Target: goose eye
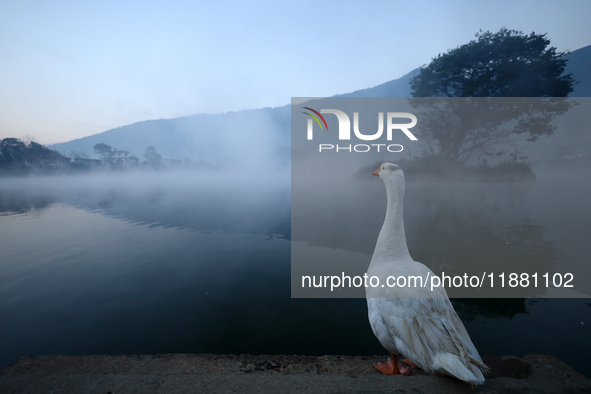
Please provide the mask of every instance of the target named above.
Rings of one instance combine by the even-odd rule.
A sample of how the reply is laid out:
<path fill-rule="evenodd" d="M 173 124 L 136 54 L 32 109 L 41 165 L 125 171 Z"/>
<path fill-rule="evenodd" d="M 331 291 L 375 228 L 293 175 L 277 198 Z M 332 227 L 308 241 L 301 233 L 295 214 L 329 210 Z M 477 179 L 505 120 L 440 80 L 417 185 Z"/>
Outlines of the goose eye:
<path fill-rule="evenodd" d="M 385 170 L 385 167 L 381 168 L 384 170 Z"/>

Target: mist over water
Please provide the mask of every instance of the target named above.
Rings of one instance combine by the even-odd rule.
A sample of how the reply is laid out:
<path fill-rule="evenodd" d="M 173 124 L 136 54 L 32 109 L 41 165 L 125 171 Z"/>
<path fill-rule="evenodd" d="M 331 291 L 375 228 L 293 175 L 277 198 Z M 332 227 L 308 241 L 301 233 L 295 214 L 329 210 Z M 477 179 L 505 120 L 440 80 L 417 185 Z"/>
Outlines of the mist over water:
<path fill-rule="evenodd" d="M 0 243 L 2 254 L 0 269 L 0 365 L 6 366 L 23 355 L 54 354 L 197 353 L 310 354 L 382 354 L 383 350 L 370 331 L 364 299 L 292 299 L 290 258 L 292 230 L 290 177 L 288 171 L 262 161 L 256 171 L 238 166 L 222 171 L 198 172 L 138 172 L 1 179 L 0 187 Z M 556 266 L 581 263 L 581 240 L 589 234 L 586 205 L 589 188 L 577 175 L 570 178 L 549 174 L 539 177 L 538 182 L 523 184 L 407 181 L 405 219 L 412 256 L 435 269 L 446 264 L 444 255 L 467 263 L 492 252 L 496 246 L 542 258 L 538 263 Z M 588 337 L 590 309 L 584 300 L 459 300 L 453 301 L 482 354 L 552 353 L 566 360 L 579 353 L 582 338 Z M 292 241 L 368 257 L 357 264 L 365 272 L 385 212 L 385 189 L 374 176 L 362 181 L 335 168 L 332 175 L 310 183 L 310 203 L 301 217 L 323 217 L 322 226 L 312 226 Z M 534 341 L 528 333 L 541 318 L 549 332 L 569 332 L 557 340 L 539 334 Z M 577 230 L 569 235 L 560 230 L 566 215 Z M 578 370 L 589 371 L 588 362 L 576 357 Z M 562 321 L 547 320 L 547 313 L 564 314 Z M 473 243 L 454 243 L 452 239 L 473 239 Z M 491 341 L 491 329 L 504 340 Z"/>
<path fill-rule="evenodd" d="M 73 152 L 82 152 L 91 157 L 99 158 L 94 151 L 95 144 L 104 143 L 118 150 L 125 150 L 142 161 L 147 147 L 151 146 L 165 159 L 188 161 L 195 167 L 234 170 L 238 168 L 246 168 L 253 173 L 271 166 L 289 168 L 289 141 L 290 137 L 289 122 L 289 106 L 282 107 L 248 110 L 218 114 L 201 114 L 173 119 L 163 119 L 140 122 L 79 139 L 53 145 L 52 148 L 69 156 Z"/>
<path fill-rule="evenodd" d="M 4 367 L 19 357 L 30 354 L 196 352 L 220 352 L 224 347 L 215 340 L 228 326 L 228 322 L 238 318 L 252 321 L 260 314 L 258 322 L 269 322 L 272 316 L 260 302 L 252 301 L 265 292 L 288 294 L 290 218 L 289 175 L 272 168 L 253 174 L 239 169 L 198 174 L 189 172 L 98 174 L 83 176 L 2 179 L 0 186 L 0 225 L 2 260 L 0 267 L 0 346 L 3 350 L 0 363 Z M 285 277 L 285 288 L 272 278 Z M 231 317 L 219 311 L 234 311 Z"/>
<path fill-rule="evenodd" d="M 587 241 L 591 236 L 591 227 L 588 207 L 591 196 L 591 180 L 583 170 L 566 173 L 541 170 L 536 182 L 503 181 L 416 179 L 407 180 L 404 204 L 404 220 L 408 245 L 412 257 L 428 266 L 439 276 L 443 271 L 448 275 L 504 273 L 572 274 L 574 278 L 572 282 L 573 288 L 558 292 L 552 287 L 540 286 L 519 294 L 508 286 L 501 288 L 500 283 L 489 291 L 459 288 L 447 290 L 452 297 L 589 297 L 591 289 L 587 280 L 591 272 L 587 263 Z M 294 241 L 315 247 L 319 257 L 303 246 L 298 248 L 293 261 L 295 270 L 302 275 L 340 275 L 343 270 L 352 275 L 363 275 L 371 258 L 386 210 L 386 193 L 384 183 L 369 174 L 362 179 L 354 169 L 341 173 L 337 170 L 331 169 L 298 176 L 292 196 L 292 236 Z M 365 297 L 364 289 L 357 288 L 335 294 L 328 289 L 306 289 L 297 294 L 305 296 L 344 297 Z M 321 255 L 335 248 L 352 252 L 350 258 L 342 255 L 329 260 Z M 326 260 L 320 265 L 317 258 Z"/>
<path fill-rule="evenodd" d="M 289 201 L 289 175 L 285 169 L 277 169 L 270 166 L 264 170 L 248 171 L 240 167 L 217 171 L 182 171 L 150 172 L 132 171 L 120 173 L 94 173 L 77 176 L 32 177 L 28 178 L 3 178 L 1 186 L 0 210 L 4 215 L 28 211 L 41 211 L 54 203 L 66 203 L 88 210 L 101 210 L 104 214 L 119 215 L 131 220 L 149 223 L 168 223 L 172 226 L 187 226 L 194 229 L 216 230 L 216 221 L 233 215 L 238 219 L 249 215 L 272 216 L 277 213 L 272 210 L 282 202 Z M 200 220 L 196 215 L 208 215 L 209 222 Z"/>
<path fill-rule="evenodd" d="M 513 295 L 497 287 L 494 298 L 478 298 L 481 294 L 472 292 L 451 300 L 481 354 L 514 354 L 551 353 L 589 376 L 591 365 L 581 354 L 580 346 L 587 348 L 586 338 L 590 333 L 591 305 L 589 294 L 588 240 L 591 236 L 589 202 L 591 198 L 591 179 L 586 168 L 547 168 L 536 168 L 537 180 L 528 182 L 474 179 L 418 178 L 407 180 L 404 204 L 404 219 L 407 240 L 411 256 L 431 268 L 435 273 L 468 272 L 475 270 L 499 273 L 524 272 L 572 272 L 575 292 L 562 293 L 571 299 L 553 299 L 558 295 L 551 289 L 539 289 L 529 297 L 551 297 L 547 299 L 505 298 Z M 365 177 L 357 171 L 372 163 L 366 162 L 357 165 L 316 166 L 316 171 L 296 175 L 297 188 L 292 191 L 292 289 L 301 287 L 301 275 L 340 275 L 343 271 L 350 275 L 363 275 L 367 270 L 386 211 L 386 190 L 383 182 L 367 173 Z M 328 295 L 330 289 L 307 289 L 295 294 L 299 297 L 365 297 L 365 289 L 360 288 L 358 293 L 338 289 Z M 567 325 L 563 335 L 557 335 L 561 324 Z M 294 268 L 294 251 L 301 253 L 298 257 Z M 351 300 L 340 298 L 341 303 Z"/>

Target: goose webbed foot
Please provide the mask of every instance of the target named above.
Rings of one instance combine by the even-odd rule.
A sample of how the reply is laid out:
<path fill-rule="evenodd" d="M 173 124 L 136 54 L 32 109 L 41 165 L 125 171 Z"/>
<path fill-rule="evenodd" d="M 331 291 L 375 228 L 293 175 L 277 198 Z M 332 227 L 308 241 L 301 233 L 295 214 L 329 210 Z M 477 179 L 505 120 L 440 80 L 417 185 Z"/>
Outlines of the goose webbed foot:
<path fill-rule="evenodd" d="M 399 375 L 410 376 L 410 369 L 398 364 L 396 354 L 390 353 L 392 358 L 388 358 L 387 362 L 383 364 L 374 364 L 374 367 L 381 373 L 387 375 Z"/>
<path fill-rule="evenodd" d="M 419 367 L 407 358 L 406 357 L 403 361 L 404 363 L 413 368 L 420 369 Z"/>

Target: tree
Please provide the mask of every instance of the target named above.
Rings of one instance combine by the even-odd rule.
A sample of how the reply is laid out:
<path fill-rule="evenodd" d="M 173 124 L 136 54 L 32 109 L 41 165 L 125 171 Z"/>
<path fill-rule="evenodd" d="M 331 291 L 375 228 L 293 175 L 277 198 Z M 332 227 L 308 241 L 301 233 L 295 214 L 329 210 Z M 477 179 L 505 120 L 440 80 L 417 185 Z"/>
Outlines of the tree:
<path fill-rule="evenodd" d="M 33 137 L 35 136 L 28 134 L 24 134 L 20 139 L 26 146 L 30 146 L 32 142 L 37 142 L 36 137 Z"/>
<path fill-rule="evenodd" d="M 428 154 L 438 157 L 448 162 L 465 162 L 478 153 L 488 156 L 500 156 L 508 152 L 503 151 L 514 144 L 518 135 L 529 134 L 527 141 L 532 142 L 545 135 L 551 135 L 557 127 L 551 122 L 555 117 L 563 114 L 576 103 L 561 97 L 525 98 L 468 98 L 412 98 L 409 103 L 418 111 L 417 116 L 420 120 L 422 134 L 429 146 Z"/>
<path fill-rule="evenodd" d="M 152 146 L 145 148 L 144 158 L 154 167 L 159 167 L 161 162 L 162 156 L 156 152 L 156 149 Z"/>
<path fill-rule="evenodd" d="M 475 40 L 437 56 L 427 67 L 421 68 L 420 73 L 411 80 L 412 96 L 417 97 L 565 97 L 572 91 L 574 81 L 571 74 L 563 75 L 567 60 L 564 57 L 568 52 L 556 52 L 556 47 L 549 47 L 550 43 L 545 34 L 534 34 L 526 35 L 519 31 L 504 28 L 494 34 L 489 31 L 477 33 Z"/>
<path fill-rule="evenodd" d="M 567 111 L 573 104 L 557 97 L 565 97 L 571 92 L 574 81 L 571 74 L 563 75 L 566 61 L 564 52 L 558 53 L 544 33 L 526 35 L 521 32 L 503 28 L 498 33 L 484 32 L 477 33 L 475 40 L 438 56 L 415 77 L 411 81 L 412 95 L 417 98 L 411 100 L 411 106 L 425 110 L 421 119 L 430 143 L 431 153 L 450 161 L 466 161 L 476 152 L 492 155 L 503 153 L 494 147 L 507 140 L 512 133 L 518 134 L 529 132 L 529 141 L 535 141 L 540 135 L 550 135 L 554 130 L 550 120 Z M 438 100 L 434 106 L 432 100 L 425 100 L 418 97 L 464 97 L 457 100 Z M 516 120 L 517 124 L 513 129 L 500 127 Z M 489 99 L 514 96 L 513 100 Z M 541 99 L 519 99 L 524 97 L 537 97 Z"/>
<path fill-rule="evenodd" d="M 94 145 L 94 152 L 102 156 L 103 160 L 106 161 L 109 159 L 112 151 L 112 147 L 103 143 L 99 143 Z"/>
<path fill-rule="evenodd" d="M 21 168 L 50 166 L 62 163 L 69 162 L 69 158 L 64 157 L 56 151 L 51 150 L 33 141 L 29 141 L 28 145 L 24 142 L 16 138 L 6 138 L 0 141 L 0 168 L 4 167 L 11 168 Z"/>
<path fill-rule="evenodd" d="M 16 138 L 6 138 L 0 141 L 0 166 L 9 166 L 16 165 L 24 163 L 27 149 L 27 146 L 23 142 Z"/>

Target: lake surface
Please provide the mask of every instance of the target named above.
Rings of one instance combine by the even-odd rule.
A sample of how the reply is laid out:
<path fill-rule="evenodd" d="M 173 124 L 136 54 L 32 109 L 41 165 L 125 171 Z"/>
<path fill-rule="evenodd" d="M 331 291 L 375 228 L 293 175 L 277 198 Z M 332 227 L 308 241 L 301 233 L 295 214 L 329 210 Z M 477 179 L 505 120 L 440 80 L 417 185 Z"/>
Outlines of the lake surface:
<path fill-rule="evenodd" d="M 436 275 L 461 276 L 465 273 L 479 277 L 486 273 L 486 285 L 478 288 L 445 286 L 450 297 L 459 298 L 568 298 L 589 297 L 591 290 L 588 241 L 591 237 L 591 177 L 586 173 L 541 173 L 536 181 L 527 182 L 505 181 L 415 179 L 407 181 L 404 203 L 404 220 L 408 246 L 413 258 L 428 265 Z M 292 193 L 292 229 L 294 270 L 299 276 L 293 279 L 294 289 L 302 275 L 324 276 L 341 274 L 361 276 L 366 272 L 385 216 L 386 196 L 384 183 L 369 174 L 364 178 L 341 177 L 326 170 L 316 177 L 311 175 L 302 178 L 302 184 L 295 184 Z M 304 297 L 311 295 L 334 297 L 330 288 L 300 288 L 292 294 Z M 510 287 L 507 279 L 510 274 L 529 274 L 528 286 Z M 340 297 L 366 297 L 363 287 L 339 289 Z M 573 276 L 567 286 L 554 287 L 551 279 L 567 278 Z M 539 279 L 535 288 L 532 277 L 535 273 Z M 505 274 L 505 284 L 501 285 L 500 274 Z M 550 278 L 547 286 L 543 274 Z M 490 286 L 492 273 L 495 282 Z"/>
<path fill-rule="evenodd" d="M 253 178 L 229 179 L 222 175 L 176 174 L 122 174 L 106 176 L 0 179 L 0 367 L 6 367 L 20 356 L 48 354 L 208 353 L 388 355 L 370 331 L 365 299 L 291 299 L 291 202 L 289 177 L 279 174 Z M 441 266 L 443 251 L 454 256 L 493 253 L 497 241 L 515 240 L 514 253 L 524 253 L 549 266 L 589 265 L 588 241 L 590 228 L 588 188 L 572 179 L 541 179 L 529 185 L 467 185 L 452 187 L 444 183 L 408 182 L 405 219 L 411 252 L 417 260 Z M 591 363 L 586 355 L 591 351 L 591 299 L 519 299 L 455 299 L 455 305 L 481 355 L 548 353 L 557 357 L 591 377 Z M 310 229 L 309 239 L 300 237 L 292 241 L 370 255 L 383 217 L 383 183 L 359 183 L 359 193 L 366 193 L 375 204 L 346 221 L 338 213 L 360 196 L 338 200 L 333 211 L 325 212 L 327 227 Z M 470 234 L 479 241 L 460 245 L 449 243 L 460 234 Z M 561 230 L 566 220 L 578 230 L 567 233 Z M 424 241 L 439 237 L 439 244 Z M 433 235 L 422 236 L 428 228 Z"/>

